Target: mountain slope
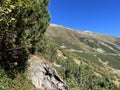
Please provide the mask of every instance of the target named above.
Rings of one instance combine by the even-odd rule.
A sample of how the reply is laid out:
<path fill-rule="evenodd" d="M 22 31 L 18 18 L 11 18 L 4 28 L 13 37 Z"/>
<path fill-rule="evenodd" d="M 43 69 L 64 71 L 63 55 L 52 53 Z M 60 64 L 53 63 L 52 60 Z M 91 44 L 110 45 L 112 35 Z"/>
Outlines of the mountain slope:
<path fill-rule="evenodd" d="M 92 72 L 97 76 L 104 77 L 108 76 L 111 81 L 117 86 L 119 87 L 120 85 L 120 49 L 120 38 L 117 37 L 100 34 L 98 34 L 88 31 L 82 32 L 84 31 L 79 31 L 75 30 L 65 27 L 58 25 L 50 25 L 47 30 L 46 34 L 50 39 L 53 43 L 57 44 L 57 45 L 59 48 L 58 53 L 58 57 L 59 57 L 63 59 L 69 58 L 66 56 L 69 55 L 75 63 L 81 66 L 82 64 L 85 65 L 86 65 L 93 70 Z M 57 62 L 61 65 L 60 61 L 56 61 Z M 114 89 L 105 89 L 108 90 L 116 90 Z M 76 65 L 73 66 L 76 67 Z M 77 88 L 76 90 L 78 90 Z"/>
<path fill-rule="evenodd" d="M 60 26 L 51 25 L 48 29 L 46 35 L 48 35 L 48 36 L 53 38 L 53 42 L 54 40 L 59 46 L 63 46 L 63 44 L 66 48 L 66 50 L 76 53 L 81 56 L 85 58 L 85 55 L 93 56 L 90 58 L 96 59 L 96 55 L 97 56 L 103 60 L 104 61 L 108 61 L 110 65 L 111 65 L 116 68 L 120 68 L 120 58 L 119 60 L 120 56 L 120 48 L 119 41 L 120 43 L 120 38 L 118 38 L 111 36 L 99 34 L 94 33 L 90 32 L 86 32 L 71 30 L 71 29 Z M 97 60 L 98 62 L 98 59 Z"/>

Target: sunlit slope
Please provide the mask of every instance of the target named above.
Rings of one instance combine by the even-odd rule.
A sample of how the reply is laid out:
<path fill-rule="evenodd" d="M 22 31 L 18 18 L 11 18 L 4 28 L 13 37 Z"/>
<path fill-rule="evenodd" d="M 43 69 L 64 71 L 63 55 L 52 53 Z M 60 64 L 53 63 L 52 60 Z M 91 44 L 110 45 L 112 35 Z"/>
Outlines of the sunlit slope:
<path fill-rule="evenodd" d="M 88 31 L 81 31 L 75 30 L 61 26 L 57 25 L 50 25 L 47 30 L 46 35 L 50 37 L 52 41 L 53 41 L 62 48 L 64 48 L 64 50 L 71 52 L 79 56 L 80 57 L 85 59 L 97 65 L 101 66 L 100 61 L 101 59 L 104 63 L 105 62 L 110 66 L 115 68 L 119 68 L 120 69 L 120 38 L 119 38 L 112 36 L 100 34 L 98 34 Z"/>

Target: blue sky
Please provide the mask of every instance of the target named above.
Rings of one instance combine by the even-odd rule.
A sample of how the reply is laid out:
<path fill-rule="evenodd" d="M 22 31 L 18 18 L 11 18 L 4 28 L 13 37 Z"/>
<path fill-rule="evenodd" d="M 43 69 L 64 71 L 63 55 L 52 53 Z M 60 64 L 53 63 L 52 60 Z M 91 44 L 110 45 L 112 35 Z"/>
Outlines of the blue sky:
<path fill-rule="evenodd" d="M 120 0 L 50 0 L 50 4 L 48 8 L 50 12 L 51 18 L 51 23 L 56 24 L 62 25 L 64 26 L 78 30 L 87 30 L 98 33 L 106 34 L 115 36 L 119 36 L 120 38 Z"/>

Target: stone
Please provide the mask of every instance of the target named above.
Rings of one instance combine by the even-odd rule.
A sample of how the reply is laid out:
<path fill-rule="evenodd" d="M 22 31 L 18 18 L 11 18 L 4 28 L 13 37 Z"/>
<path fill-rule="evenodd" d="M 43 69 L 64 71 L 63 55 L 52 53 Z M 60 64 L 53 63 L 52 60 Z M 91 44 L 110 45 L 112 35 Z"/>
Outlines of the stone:
<path fill-rule="evenodd" d="M 44 61 L 42 61 L 44 62 L 40 61 L 42 63 L 39 63 L 39 62 L 40 58 L 36 58 L 36 59 L 35 61 L 35 57 L 34 60 L 30 60 L 28 61 L 29 65 L 29 66 L 31 69 L 29 72 L 29 78 L 32 82 L 34 86 L 35 86 L 37 90 L 42 90 L 40 89 L 45 90 L 68 90 L 66 85 L 64 81 L 61 79 L 56 70 L 49 65 L 49 64 Z"/>

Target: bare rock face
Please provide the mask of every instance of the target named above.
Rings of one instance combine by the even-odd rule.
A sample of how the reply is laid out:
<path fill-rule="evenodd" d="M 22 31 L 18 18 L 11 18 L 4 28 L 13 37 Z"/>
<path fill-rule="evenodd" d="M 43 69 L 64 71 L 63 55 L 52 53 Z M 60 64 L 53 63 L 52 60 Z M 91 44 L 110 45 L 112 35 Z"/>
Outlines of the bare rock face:
<path fill-rule="evenodd" d="M 51 67 L 48 63 L 44 62 L 46 61 L 39 58 L 40 57 L 33 56 L 29 61 L 28 59 L 29 67 L 28 69 L 29 73 L 29 78 L 32 82 L 34 86 L 35 86 L 37 90 L 68 90 L 66 85 L 65 83 L 60 77 L 55 69 Z"/>

